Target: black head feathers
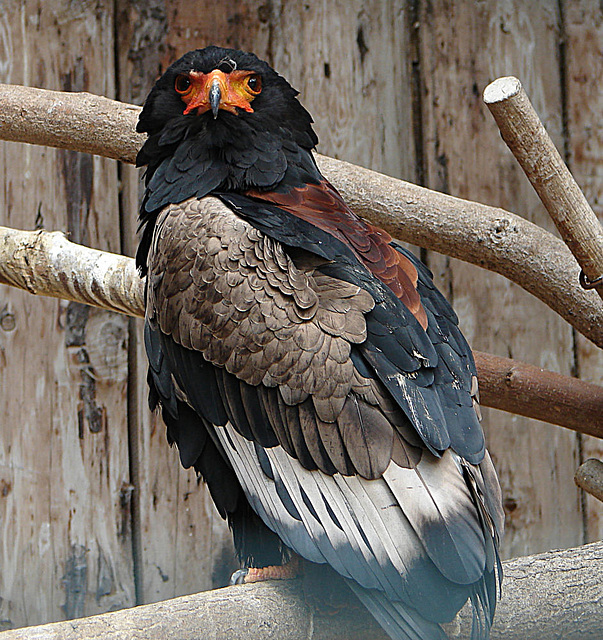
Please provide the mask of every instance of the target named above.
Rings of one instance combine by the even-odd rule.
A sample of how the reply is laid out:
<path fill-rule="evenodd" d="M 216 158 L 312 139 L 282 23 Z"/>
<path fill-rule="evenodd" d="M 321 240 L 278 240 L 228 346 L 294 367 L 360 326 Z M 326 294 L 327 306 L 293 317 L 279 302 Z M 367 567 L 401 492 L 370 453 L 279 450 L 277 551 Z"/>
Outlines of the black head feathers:
<path fill-rule="evenodd" d="M 298 144 L 312 149 L 317 143 L 317 138 L 312 129 L 312 119 L 310 115 L 297 99 L 298 92 L 281 76 L 254 54 L 232 49 L 210 46 L 205 48 L 189 52 L 171 65 L 157 82 L 151 91 L 142 110 L 137 127 L 137 132 L 147 132 L 151 136 L 156 135 L 175 120 L 179 122 L 184 116 L 185 105 L 175 88 L 175 81 L 179 75 L 194 72 L 207 75 L 216 69 L 228 75 L 235 71 L 253 71 L 261 76 L 262 90 L 254 102 L 254 111 L 250 113 L 239 112 L 237 115 L 254 122 L 261 120 L 266 127 L 281 127 L 295 132 Z M 236 121 L 226 112 L 221 112 L 217 120 L 224 120 L 216 125 L 225 123 L 230 124 Z M 185 119 L 187 125 L 194 129 L 199 128 L 198 124 L 191 122 L 196 116 L 190 113 Z M 211 114 L 207 113 L 201 118 L 205 121 L 211 119 Z"/>

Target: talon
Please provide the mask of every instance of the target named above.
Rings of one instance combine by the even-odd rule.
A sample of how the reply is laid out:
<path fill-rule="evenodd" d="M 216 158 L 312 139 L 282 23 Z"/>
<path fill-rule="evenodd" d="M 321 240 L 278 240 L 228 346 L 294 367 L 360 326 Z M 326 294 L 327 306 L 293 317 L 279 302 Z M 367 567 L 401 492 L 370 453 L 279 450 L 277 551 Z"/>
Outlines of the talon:
<path fill-rule="evenodd" d="M 244 584 L 246 582 L 246 578 L 248 571 L 247 569 L 239 569 L 232 574 L 230 578 L 229 585 L 232 586 L 240 584 Z"/>

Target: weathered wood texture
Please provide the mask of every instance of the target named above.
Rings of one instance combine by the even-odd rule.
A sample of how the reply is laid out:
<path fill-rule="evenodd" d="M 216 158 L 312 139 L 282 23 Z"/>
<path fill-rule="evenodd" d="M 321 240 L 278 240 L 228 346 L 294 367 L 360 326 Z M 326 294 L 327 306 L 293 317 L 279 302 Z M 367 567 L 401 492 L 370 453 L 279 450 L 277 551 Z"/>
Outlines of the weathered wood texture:
<path fill-rule="evenodd" d="M 563 426 L 581 433 L 603 438 L 603 386 L 592 384 L 576 378 L 548 371 L 542 368 L 474 350 L 476 364 L 478 369 L 480 392 L 480 402 L 482 407 L 491 407 L 520 415 Z M 559 421 L 560 416 L 564 417 L 563 422 Z"/>
<path fill-rule="evenodd" d="M 301 90 L 303 102 L 314 115 L 323 152 L 459 196 L 529 214 L 530 219 L 551 228 L 536 197 L 506 148 L 479 97 L 484 86 L 498 75 L 518 75 L 557 146 L 569 155 L 570 165 L 595 210 L 601 213 L 601 9 L 598 0 L 510 0 L 504 3 L 452 0 L 326 1 L 321 3 L 183 0 L 5 0 L 0 18 L 0 80 L 55 89 L 87 90 L 140 104 L 156 75 L 186 50 L 215 43 L 251 49 L 270 61 Z M 134 573 L 139 601 L 151 601 L 220 584 L 222 576 L 208 574 L 228 566 L 225 531 L 191 473 L 180 470 L 175 452 L 166 448 L 162 424 L 147 414 L 141 337 L 135 328 L 112 330 L 114 317 L 90 312 L 86 323 L 71 307 L 0 289 L 0 315 L 13 314 L 15 330 L 0 329 L 0 386 L 4 403 L 0 449 L 0 597 L 0 626 L 19 626 L 134 604 Z M 574 487 L 573 474 L 584 452 L 602 457 L 601 445 L 533 421 L 488 410 L 485 420 L 491 448 L 501 476 L 509 521 L 503 552 L 508 556 L 573 545 L 602 536 L 603 511 Z M 5 143 L 0 154 L 0 220 L 16 228 L 51 227 L 72 230 L 72 238 L 101 248 L 132 253 L 138 185 L 136 172 L 101 159 Z M 424 254 L 458 311 L 464 331 L 477 349 L 512 357 L 567 374 L 576 366 L 583 377 L 601 383 L 601 355 L 584 339 L 574 353 L 572 331 L 546 307 L 504 279 L 435 254 Z M 91 404 L 90 364 L 72 361 L 84 348 L 100 375 Z M 67 219 L 50 219 L 44 205 L 45 199 L 70 206 Z M 92 434 L 87 418 L 105 406 L 108 428 Z M 118 176 L 121 180 L 122 221 L 108 217 L 116 208 Z M 15 211 L 39 211 L 38 221 L 15 219 Z M 83 415 L 82 440 L 78 435 L 78 404 L 89 411 Z M 74 595 L 85 577 L 88 583 L 85 598 Z M 113 353 L 111 368 L 103 365 L 105 353 Z M 85 347 L 77 331 L 85 323 Z"/>
<path fill-rule="evenodd" d="M 128 457 L 126 411 L 127 353 L 127 322 L 123 316 L 57 300 L 37 300 L 26 293 L 4 287 L 0 288 L 0 314 L 13 317 L 0 331 L 0 386 L 2 398 L 0 456 L 0 628 L 95 613 L 134 604 L 130 517 L 128 503 L 131 492 Z M 5 143 L 0 146 L 0 221 L 11 226 L 60 228 L 70 232 L 71 239 L 107 250 L 120 251 L 116 164 L 109 160 L 65 151 Z M 0 77 L 1 81 L 37 85 L 59 90 L 87 90 L 110 96 L 114 95 L 113 60 L 113 1 L 77 3 L 60 0 L 27 2 L 4 2 L 0 14 Z"/>
<path fill-rule="evenodd" d="M 584 489 L 584 491 L 591 495 L 599 501 L 603 502 L 603 462 L 597 459 L 591 458 L 583 463 L 577 470 L 574 478 L 577 485 Z"/>
<path fill-rule="evenodd" d="M 596 292 L 584 290 L 579 284 L 579 267 L 575 258 L 561 239 L 522 217 L 502 209 L 448 195 L 331 157 L 315 154 L 319 167 L 357 213 L 385 229 L 394 237 L 482 267 L 506 277 L 537 297 L 598 346 L 603 347 L 603 301 Z M 120 158 L 134 163 L 136 156 L 132 151 L 132 140 L 123 141 L 135 128 L 140 107 L 87 93 L 60 92 L 21 86 L 0 84 L 0 138 L 36 144 L 40 142 L 38 132 L 45 119 L 51 121 L 43 140 L 46 145 Z M 94 129 L 98 117 L 114 123 L 113 128 L 99 130 L 92 146 L 87 129 Z M 130 198 L 129 180 L 122 179 L 122 205 Z M 142 144 L 144 136 L 133 133 L 132 138 Z M 127 175 L 128 169 L 122 166 L 122 175 Z M 4 274 L 10 284 L 10 273 Z M 472 235 L 466 236 L 470 227 Z"/>

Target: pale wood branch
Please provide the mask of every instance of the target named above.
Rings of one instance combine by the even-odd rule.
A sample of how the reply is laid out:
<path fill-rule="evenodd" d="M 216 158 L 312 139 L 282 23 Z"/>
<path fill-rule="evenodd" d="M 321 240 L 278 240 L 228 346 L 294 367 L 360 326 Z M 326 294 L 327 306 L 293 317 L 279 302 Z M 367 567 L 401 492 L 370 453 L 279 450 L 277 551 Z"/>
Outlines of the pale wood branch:
<path fill-rule="evenodd" d="M 322 169 L 356 211 L 384 228 L 399 239 L 461 259 L 505 276 L 542 300 L 594 343 L 603 347 L 603 303 L 594 292 L 582 290 L 578 284 L 579 267 L 564 243 L 546 231 L 518 216 L 501 209 L 463 200 L 433 191 L 331 158 L 317 156 Z M 132 163 L 144 137 L 134 131 L 140 108 L 88 94 L 73 94 L 0 84 L 0 139 L 47 145 L 94 153 Z"/>
<path fill-rule="evenodd" d="M 132 258 L 89 248 L 70 242 L 62 232 L 32 231 L 21 231 L 0 226 L 0 284 L 5 284 L 26 290 L 31 293 L 75 301 L 134 316 L 144 316 L 144 300 L 143 285 Z"/>
<path fill-rule="evenodd" d="M 603 276 L 603 228 L 578 185 L 565 164 L 532 105 L 519 80 L 511 76 L 497 79 L 485 88 L 483 98 L 498 125 L 502 137 L 521 166 L 557 227 L 560 233 L 587 277 L 592 283 Z M 603 283 L 597 289 L 603 299 Z"/>
<path fill-rule="evenodd" d="M 133 259 L 88 248 L 68 241 L 61 232 L 21 231 L 0 227 L 0 284 L 8 284 L 37 294 L 68 299 L 139 317 L 144 316 L 143 283 L 139 277 Z M 475 352 L 475 356 L 483 405 L 542 420 L 594 436 L 603 437 L 603 388 L 596 385 L 497 356 Z"/>
<path fill-rule="evenodd" d="M 598 542 L 577 548 L 550 552 L 515 559 L 504 562 L 504 578 L 502 598 L 498 606 L 490 640 L 600 640 L 603 627 L 603 543 Z M 471 615 L 470 609 L 466 606 L 457 617 L 456 624 L 450 626 L 449 634 L 452 640 L 463 640 L 470 637 Z"/>
<path fill-rule="evenodd" d="M 141 107 L 115 101 L 104 97 L 82 92 L 60 92 L 13 85 L 0 84 L 0 139 L 67 149 L 94 154 L 131 163 L 135 162 L 136 155 L 146 138 L 146 134 L 138 134 L 135 130 Z"/>
<path fill-rule="evenodd" d="M 0 632 L 0 640 L 157 640 L 196 640 L 203 638 L 214 640 L 367 640 L 388 640 L 385 634 L 367 612 L 346 594 L 339 594 L 339 611 L 326 614 L 307 604 L 300 581 L 258 583 L 210 591 L 143 606 L 70 621 Z M 505 581 L 490 640 L 600 640 L 603 624 L 603 591 L 603 542 L 578 548 L 513 559 L 504 563 Z M 467 605 L 454 622 L 446 626 L 451 640 L 469 640 L 472 615 Z"/>

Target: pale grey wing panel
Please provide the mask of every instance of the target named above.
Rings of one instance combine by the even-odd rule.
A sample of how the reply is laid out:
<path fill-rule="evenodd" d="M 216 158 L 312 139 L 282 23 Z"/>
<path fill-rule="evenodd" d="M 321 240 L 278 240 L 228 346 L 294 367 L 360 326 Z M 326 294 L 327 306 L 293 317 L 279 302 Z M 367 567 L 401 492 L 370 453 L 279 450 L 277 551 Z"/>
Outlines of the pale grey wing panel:
<path fill-rule="evenodd" d="M 433 542 L 426 530 L 450 525 L 447 516 L 454 510 L 443 505 L 429 509 L 420 521 L 417 515 L 421 512 L 422 504 L 412 505 L 414 500 L 425 500 L 425 483 L 430 486 L 430 470 L 425 470 L 426 480 L 421 481 L 416 471 L 408 470 L 416 477 L 406 495 L 400 494 L 405 478 L 396 483 L 396 492 L 392 491 L 386 479 L 368 480 L 358 476 L 327 475 L 318 470 L 310 471 L 303 468 L 279 446 L 264 449 L 242 437 L 230 425 L 215 428 L 217 435 L 238 477 L 252 507 L 267 525 L 281 537 L 284 543 L 306 559 L 319 563 L 328 562 L 343 576 L 352 578 L 364 587 L 383 591 L 391 598 L 405 601 L 431 620 L 443 621 L 453 616 L 470 594 L 471 588 L 447 579 L 424 545 Z M 391 471 L 385 472 L 391 483 L 401 468 L 391 462 Z M 414 522 L 405 515 L 405 509 L 411 512 Z M 440 535 L 455 539 L 455 532 Z M 453 491 L 449 499 L 453 501 L 457 497 Z M 460 572 L 464 578 L 467 572 L 464 568 Z M 475 538 L 469 537 L 469 544 L 473 544 Z M 438 500 L 444 499 L 434 490 Z M 434 597 L 438 605 L 434 610 Z"/>
<path fill-rule="evenodd" d="M 265 524 L 279 536 L 285 545 L 295 550 L 301 555 L 310 561 L 322 564 L 328 561 L 312 541 L 305 527 L 301 527 L 298 519 L 292 515 L 278 495 L 276 488 L 276 483 L 263 473 L 256 453 L 254 444 L 241 436 L 228 424 L 223 427 L 214 427 L 218 438 L 233 468 L 252 508 Z"/>
<path fill-rule="evenodd" d="M 463 475 L 461 458 L 450 450 L 446 450 L 439 459 L 425 454 L 416 469 L 405 469 L 392 462 L 383 476 L 431 559 L 445 577 L 455 583 L 468 585 L 477 582 L 484 574 L 486 563 L 486 540 L 479 514 Z"/>

